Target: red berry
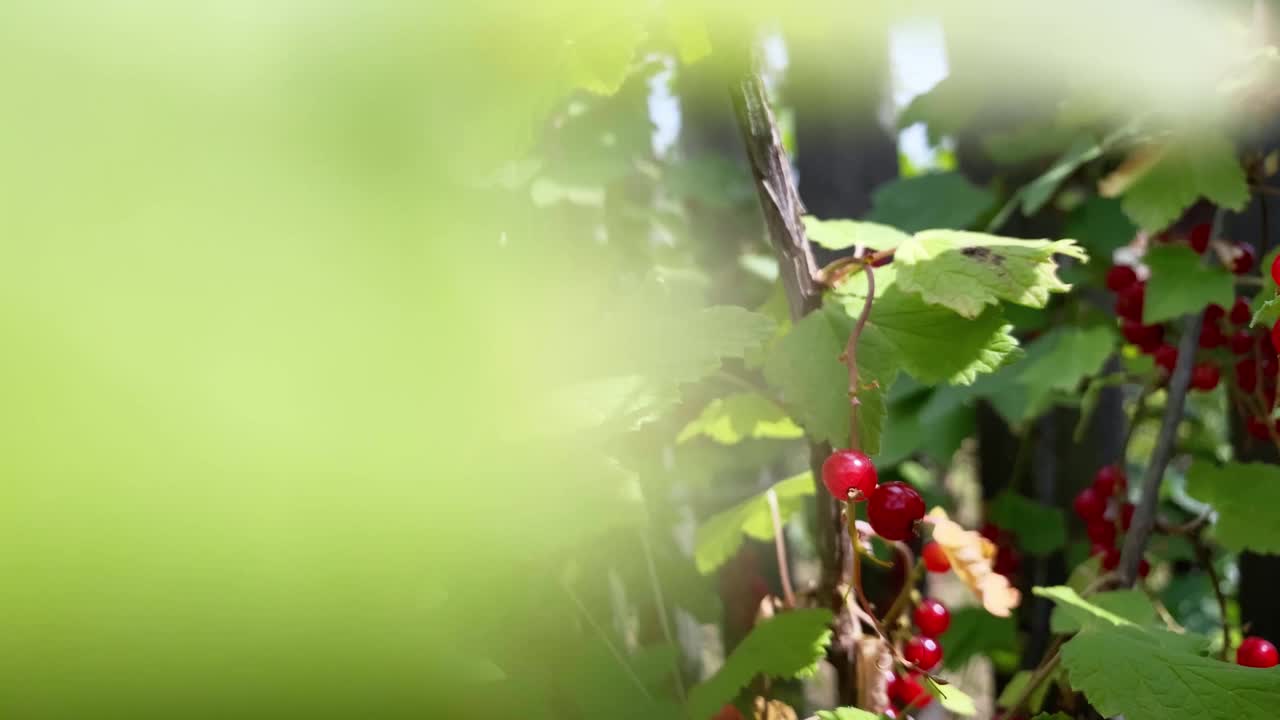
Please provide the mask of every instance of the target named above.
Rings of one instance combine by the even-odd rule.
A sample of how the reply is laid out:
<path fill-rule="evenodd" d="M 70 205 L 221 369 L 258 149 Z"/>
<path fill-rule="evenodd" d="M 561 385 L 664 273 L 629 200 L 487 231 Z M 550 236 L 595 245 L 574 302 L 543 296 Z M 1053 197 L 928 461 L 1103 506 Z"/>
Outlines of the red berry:
<path fill-rule="evenodd" d="M 1131 526 L 1136 507 L 1131 503 L 1126 502 L 1121 506 L 1120 511 L 1121 525 L 1123 530 L 1128 531 Z"/>
<path fill-rule="evenodd" d="M 1206 306 L 1203 314 L 1206 322 L 1212 322 L 1217 323 L 1226 317 L 1226 309 L 1216 303 L 1211 303 Z"/>
<path fill-rule="evenodd" d="M 1123 490 L 1127 485 L 1127 479 L 1124 471 L 1114 465 L 1108 465 L 1099 469 L 1095 475 L 1093 486 L 1094 490 L 1104 498 L 1109 498 L 1114 495 L 1117 489 Z"/>
<path fill-rule="evenodd" d="M 1197 254 L 1202 254 L 1208 247 L 1212 230 L 1211 224 L 1207 223 L 1201 223 L 1192 227 L 1188 235 L 1188 240 L 1191 247 Z"/>
<path fill-rule="evenodd" d="M 1237 387 L 1246 393 L 1253 393 L 1257 385 L 1257 364 L 1252 357 L 1247 357 L 1234 364 L 1234 371 Z"/>
<path fill-rule="evenodd" d="M 1073 502 L 1073 507 L 1077 515 L 1086 523 L 1101 520 L 1106 510 L 1106 499 L 1090 486 L 1081 491 L 1075 498 Z"/>
<path fill-rule="evenodd" d="M 1218 385 L 1220 378 L 1220 373 L 1217 366 L 1207 363 L 1199 363 L 1193 368 L 1191 380 L 1191 384 L 1192 388 L 1202 391 L 1211 391 Z"/>
<path fill-rule="evenodd" d="M 1237 651 L 1236 662 L 1242 666 L 1257 668 L 1269 668 L 1280 664 L 1280 655 L 1273 644 L 1262 638 L 1254 636 L 1244 638 Z"/>
<path fill-rule="evenodd" d="M 1279 320 L 1271 327 L 1270 336 L 1273 348 L 1280 347 L 1280 320 Z"/>
<path fill-rule="evenodd" d="M 1236 274 L 1245 274 L 1251 270 L 1256 260 L 1256 252 L 1253 246 L 1247 243 L 1236 243 L 1234 246 L 1234 254 L 1230 269 Z"/>
<path fill-rule="evenodd" d="M 1106 520 L 1100 520 L 1091 522 L 1086 525 L 1086 533 L 1092 543 L 1104 546 L 1110 546 L 1114 545 L 1116 538 L 1116 529 L 1114 523 Z"/>
<path fill-rule="evenodd" d="M 1119 317 L 1141 323 L 1143 314 L 1145 291 L 1145 283 L 1139 282 L 1126 288 L 1118 293 L 1115 303 L 1115 312 Z"/>
<path fill-rule="evenodd" d="M 713 717 L 713 720 L 744 720 L 744 716 L 732 703 L 724 705 Z"/>
<path fill-rule="evenodd" d="M 1108 288 L 1114 292 L 1118 292 L 1138 282 L 1138 276 L 1131 266 L 1124 265 L 1114 265 L 1107 272 L 1105 278 L 1105 283 Z"/>
<path fill-rule="evenodd" d="M 1271 278 L 1276 285 L 1280 286 L 1280 255 L 1277 255 L 1272 264 L 1270 271 Z"/>
<path fill-rule="evenodd" d="M 994 572 L 1008 578 L 1012 578 L 1018 573 L 1021 563 L 1021 556 L 1015 548 L 1005 545 L 998 548 L 997 554 L 993 566 Z"/>
<path fill-rule="evenodd" d="M 1227 340 L 1220 327 L 1216 319 L 1211 319 L 1206 311 L 1204 321 L 1201 327 L 1198 343 L 1200 348 L 1205 349 L 1212 349 L 1226 344 Z"/>
<path fill-rule="evenodd" d="M 927 638 L 938 638 L 949 628 L 950 618 L 949 610 L 941 602 L 931 599 L 924 599 L 916 609 L 913 615 L 914 622 L 921 634 Z"/>
<path fill-rule="evenodd" d="M 1178 355 L 1176 347 L 1168 344 L 1163 344 L 1154 351 L 1154 358 L 1156 365 L 1162 368 L 1168 373 L 1172 373 L 1176 364 Z"/>
<path fill-rule="evenodd" d="M 933 698 L 918 681 L 919 673 L 912 673 L 906 676 L 899 676 L 896 682 L 892 684 L 893 692 L 892 697 L 898 702 L 902 709 L 911 708 L 917 709 L 922 708 L 930 704 Z"/>
<path fill-rule="evenodd" d="M 873 529 L 882 537 L 888 540 L 906 540 L 914 535 L 915 525 L 925 515 L 925 504 L 918 492 L 905 483 L 896 481 L 878 485 L 872 493 L 868 507 L 868 519 Z"/>
<path fill-rule="evenodd" d="M 922 551 L 923 560 L 927 570 L 934 573 L 939 573 L 946 572 L 950 567 L 950 562 L 941 546 L 936 542 L 929 542 L 923 546 Z"/>
<path fill-rule="evenodd" d="M 1005 532 L 1000 528 L 991 522 L 987 522 L 978 530 L 979 534 L 994 544 L 999 545 L 1003 543 Z"/>
<path fill-rule="evenodd" d="M 1120 561 L 1120 551 L 1114 547 L 1109 547 L 1103 555 L 1102 568 L 1107 571 L 1115 570 L 1118 566 Z"/>
<path fill-rule="evenodd" d="M 1149 353 L 1155 351 L 1160 345 L 1164 336 L 1164 327 L 1160 325 L 1144 325 L 1140 323 L 1128 320 L 1124 320 L 1121 327 L 1123 336 L 1129 343 L 1139 346 L 1143 352 Z"/>
<path fill-rule="evenodd" d="M 1242 329 L 1232 335 L 1230 339 L 1230 348 L 1234 354 L 1244 354 L 1249 352 L 1253 346 L 1253 336 L 1248 330 Z"/>
<path fill-rule="evenodd" d="M 1151 567 L 1149 562 L 1144 558 L 1140 560 L 1137 571 L 1139 578 L 1145 578 L 1149 575 Z"/>
<path fill-rule="evenodd" d="M 1270 439 L 1270 429 L 1266 421 L 1260 418 L 1252 416 L 1246 419 L 1246 431 L 1253 437 L 1260 440 L 1266 440 Z"/>
<path fill-rule="evenodd" d="M 1093 542 L 1090 546 L 1089 556 L 1103 556 L 1111 550 L 1112 546 L 1110 545 Z"/>
<path fill-rule="evenodd" d="M 914 664 L 923 670 L 928 671 L 932 669 L 941 661 L 943 653 L 941 645 L 931 637 L 915 637 L 906 643 L 903 649 L 903 655 L 906 660 Z"/>
<path fill-rule="evenodd" d="M 1252 315 L 1248 301 L 1242 297 L 1237 297 L 1234 302 L 1230 311 L 1229 317 L 1232 323 L 1239 325 L 1246 325 L 1250 320 Z"/>
<path fill-rule="evenodd" d="M 859 502 L 868 499 L 877 484 L 877 474 L 875 466 L 867 455 L 855 450 L 841 450 L 835 452 L 827 458 L 822 467 L 822 476 L 824 484 L 831 494 L 838 500 Z"/>
<path fill-rule="evenodd" d="M 1278 370 L 1280 370 L 1280 362 L 1278 362 L 1277 357 L 1273 352 L 1269 352 L 1263 355 L 1261 368 L 1262 374 L 1264 380 L 1270 380 L 1275 378 Z M 1274 342 L 1274 337 L 1271 341 Z"/>

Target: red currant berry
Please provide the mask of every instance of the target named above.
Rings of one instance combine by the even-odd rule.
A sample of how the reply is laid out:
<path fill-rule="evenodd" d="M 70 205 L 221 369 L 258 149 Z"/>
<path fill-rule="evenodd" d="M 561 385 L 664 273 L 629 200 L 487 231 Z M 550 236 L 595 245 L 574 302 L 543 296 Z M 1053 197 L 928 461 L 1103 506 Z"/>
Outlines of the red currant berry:
<path fill-rule="evenodd" d="M 1250 352 L 1253 346 L 1253 336 L 1248 330 L 1242 329 L 1234 333 L 1230 339 L 1230 348 L 1233 353 L 1239 355 Z"/>
<path fill-rule="evenodd" d="M 1112 546 L 1094 542 L 1096 543 L 1091 543 L 1089 554 L 1091 556 L 1103 556 L 1110 551 Z"/>
<path fill-rule="evenodd" d="M 1252 394 L 1256 388 L 1257 384 L 1257 364 L 1252 357 L 1247 357 L 1234 364 L 1234 371 L 1236 384 L 1239 389 L 1248 394 Z"/>
<path fill-rule="evenodd" d="M 1199 363 L 1193 368 L 1191 380 L 1191 385 L 1193 389 L 1204 391 L 1211 391 L 1218 385 L 1220 378 L 1220 373 L 1217 366 L 1207 363 Z"/>
<path fill-rule="evenodd" d="M 1141 578 L 1145 578 L 1149 575 L 1151 568 L 1150 563 L 1144 558 L 1140 560 L 1137 570 L 1138 576 Z"/>
<path fill-rule="evenodd" d="M 1280 347 L 1280 320 L 1277 320 L 1275 324 L 1272 327 L 1270 333 L 1270 337 L 1273 348 Z"/>
<path fill-rule="evenodd" d="M 1201 254 L 1208 248 L 1212 227 L 1210 223 L 1201 223 L 1192 227 L 1188 235 L 1188 242 L 1195 253 Z"/>
<path fill-rule="evenodd" d="M 1123 530 L 1128 531 L 1131 526 L 1135 510 L 1136 510 L 1135 506 L 1131 503 L 1126 502 L 1121 506 L 1120 511 L 1121 526 Z"/>
<path fill-rule="evenodd" d="M 1226 309 L 1222 306 L 1216 303 L 1210 303 L 1205 308 L 1203 315 L 1206 322 L 1210 322 L 1217 323 L 1226 317 Z"/>
<path fill-rule="evenodd" d="M 905 659 L 925 671 L 931 670 L 941 661 L 943 654 L 942 646 L 932 637 L 915 637 L 906 643 L 903 649 L 903 655 Z"/>
<path fill-rule="evenodd" d="M 1176 347 L 1168 344 L 1163 344 L 1154 351 L 1154 359 L 1156 364 L 1170 374 L 1172 373 L 1176 364 L 1178 355 Z"/>
<path fill-rule="evenodd" d="M 1124 471 L 1114 465 L 1108 465 L 1098 469 L 1093 482 L 1093 487 L 1096 492 L 1105 498 L 1110 498 L 1119 488 L 1122 492 L 1127 485 L 1127 479 Z"/>
<path fill-rule="evenodd" d="M 950 562 L 945 553 L 941 545 L 936 542 L 929 542 L 923 546 L 922 551 L 923 560 L 927 570 L 934 573 L 939 573 L 946 572 L 950 567 Z"/>
<path fill-rule="evenodd" d="M 1236 243 L 1234 246 L 1234 254 L 1231 264 L 1231 269 L 1234 274 L 1245 274 L 1251 270 L 1256 260 L 1256 252 L 1253 246 L 1247 243 Z"/>
<path fill-rule="evenodd" d="M 1248 667 L 1259 668 L 1269 668 L 1280 664 L 1280 655 L 1273 644 L 1262 638 L 1254 636 L 1245 637 L 1237 651 L 1236 658 L 1237 664 Z"/>
<path fill-rule="evenodd" d="M 1205 349 L 1213 349 L 1226 344 L 1227 340 L 1220 327 L 1217 320 L 1210 320 L 1207 312 L 1201 328 L 1198 343 L 1200 348 Z"/>
<path fill-rule="evenodd" d="M 1081 491 L 1075 498 L 1073 502 L 1073 507 L 1077 515 L 1086 523 L 1101 520 L 1106 510 L 1106 498 L 1101 495 L 1093 488 L 1089 487 Z"/>
<path fill-rule="evenodd" d="M 1116 538 L 1116 530 L 1115 525 L 1111 522 L 1106 520 L 1092 521 L 1086 525 L 1086 533 L 1092 543 L 1104 546 L 1110 546 L 1114 545 Z"/>
<path fill-rule="evenodd" d="M 905 483 L 896 481 L 878 485 L 872 493 L 868 507 L 868 519 L 873 529 L 884 539 L 899 541 L 906 540 L 914 535 L 915 525 L 925 515 L 925 504 L 918 492 Z"/>
<path fill-rule="evenodd" d="M 1118 293 L 1115 304 L 1115 312 L 1119 317 L 1136 322 L 1142 322 L 1145 292 L 1145 283 L 1139 282 L 1126 288 Z"/>
<path fill-rule="evenodd" d="M 913 615 L 914 622 L 921 634 L 927 638 L 938 638 L 948 629 L 951 617 L 949 611 L 944 604 L 936 600 L 930 599 L 924 599 L 916 609 Z"/>
<path fill-rule="evenodd" d="M 1244 326 L 1251 320 L 1252 315 L 1248 301 L 1242 297 L 1237 297 L 1234 302 L 1228 316 L 1233 324 Z"/>
<path fill-rule="evenodd" d="M 1120 560 L 1120 551 L 1114 547 L 1106 548 L 1102 561 L 1102 568 L 1107 571 L 1113 571 L 1118 567 Z"/>
<path fill-rule="evenodd" d="M 998 546 L 1006 544 L 1010 541 L 1010 534 L 991 522 L 986 522 L 978 531 L 981 536 Z"/>
<path fill-rule="evenodd" d="M 1277 357 L 1272 351 L 1263 355 L 1261 367 L 1262 371 L 1263 380 L 1271 380 L 1275 378 L 1278 370 L 1280 370 L 1280 362 L 1278 362 Z"/>
<path fill-rule="evenodd" d="M 1107 272 L 1105 278 L 1105 284 L 1112 292 L 1119 292 L 1138 282 L 1138 278 L 1137 274 L 1132 267 L 1125 265 L 1114 265 Z"/>
<path fill-rule="evenodd" d="M 841 450 L 835 452 L 827 458 L 822 467 L 822 476 L 824 484 L 831 494 L 838 500 L 859 502 L 868 499 L 877 484 L 877 474 L 875 466 L 867 455 L 855 450 Z"/>
<path fill-rule="evenodd" d="M 1270 440 L 1270 430 L 1266 421 L 1260 418 L 1252 416 L 1246 419 L 1246 430 L 1250 436 L 1260 440 Z"/>
<path fill-rule="evenodd" d="M 900 676 L 893 685 L 893 697 L 899 704 L 903 710 L 909 708 L 920 709 L 932 703 L 933 698 L 918 681 L 919 673 L 912 673 L 906 676 Z"/>
<path fill-rule="evenodd" d="M 1276 285 L 1280 286 L 1280 255 L 1277 255 L 1272 264 L 1270 270 L 1270 274 L 1273 281 Z"/>

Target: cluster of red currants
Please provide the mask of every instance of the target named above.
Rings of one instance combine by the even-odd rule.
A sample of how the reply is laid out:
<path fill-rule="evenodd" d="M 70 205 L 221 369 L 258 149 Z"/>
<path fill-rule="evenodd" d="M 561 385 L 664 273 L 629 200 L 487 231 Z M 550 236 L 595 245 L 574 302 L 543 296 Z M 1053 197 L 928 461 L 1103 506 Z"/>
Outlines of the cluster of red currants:
<path fill-rule="evenodd" d="M 921 670 L 901 674 L 886 671 L 887 692 L 894 706 L 887 711 L 890 717 L 898 717 L 905 709 L 919 709 L 931 703 L 933 699 L 921 684 L 921 671 L 927 672 L 937 667 L 943 656 L 942 647 L 937 639 L 946 631 L 950 623 L 950 614 L 946 606 L 937 600 L 925 599 L 916 607 L 912 618 L 918 633 L 903 646 L 903 657 Z"/>
<path fill-rule="evenodd" d="M 1100 556 L 1102 568 L 1107 571 L 1115 570 L 1119 566 L 1120 556 L 1118 537 L 1121 532 L 1126 531 L 1131 527 L 1135 506 L 1126 500 L 1127 479 L 1124 471 L 1112 464 L 1098 470 L 1091 486 L 1084 489 L 1074 499 L 1073 506 L 1075 513 L 1086 524 L 1086 532 L 1091 544 L 1090 554 Z M 1150 570 L 1149 562 L 1145 558 L 1140 561 L 1138 572 L 1140 577 L 1146 577 Z"/>
<path fill-rule="evenodd" d="M 896 481 L 878 484 L 875 466 L 867 455 L 855 450 L 840 450 L 833 453 L 822 465 L 822 478 L 825 486 L 837 500 L 845 502 L 867 502 L 868 520 L 877 534 L 890 541 L 905 541 L 914 536 L 916 524 L 925 516 L 925 503 L 917 491 L 905 483 Z"/>

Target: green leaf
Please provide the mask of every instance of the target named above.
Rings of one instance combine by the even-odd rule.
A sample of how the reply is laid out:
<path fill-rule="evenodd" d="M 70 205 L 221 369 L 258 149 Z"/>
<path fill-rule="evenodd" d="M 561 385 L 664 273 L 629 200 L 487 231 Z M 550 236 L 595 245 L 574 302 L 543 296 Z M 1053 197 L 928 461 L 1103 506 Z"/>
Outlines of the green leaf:
<path fill-rule="evenodd" d="M 1066 535 L 1064 515 L 1060 509 L 1043 505 L 1009 490 L 1005 490 L 988 504 L 987 515 L 990 521 L 1008 530 L 1018 537 L 1019 547 L 1031 554 L 1046 555 L 1063 547 L 1066 541 Z"/>
<path fill-rule="evenodd" d="M 801 609 L 784 612 L 758 624 L 734 650 L 719 671 L 709 679 L 691 689 L 688 702 L 689 715 L 697 720 L 711 717 L 757 675 L 785 678 L 810 676 L 816 671 L 818 662 L 824 657 L 832 634 L 830 625 L 834 618 L 829 610 L 821 609 Z"/>
<path fill-rule="evenodd" d="M 1065 236 L 1077 239 L 1091 256 L 1109 260 L 1115 250 L 1129 243 L 1133 238 L 1137 229 L 1124 213 L 1118 200 L 1092 196 L 1068 215 L 1063 231 Z"/>
<path fill-rule="evenodd" d="M 1278 319 L 1280 321 L 1280 296 L 1269 298 L 1262 302 L 1253 315 L 1250 324 L 1251 327 L 1256 326 L 1262 326 L 1266 328 L 1272 327 Z"/>
<path fill-rule="evenodd" d="M 1008 708 L 1019 699 L 1033 676 L 1033 671 L 1023 670 L 1014 675 L 1001 693 L 997 701 L 998 707 Z M 1028 699 L 1025 706 L 1030 712 L 1036 712 L 1042 707 L 1046 696 L 1053 683 L 1046 678 L 1032 693 Z"/>
<path fill-rule="evenodd" d="M 1215 531 L 1216 539 L 1227 548 L 1234 551 L 1249 550 L 1260 553 L 1280 554 L 1280 466 L 1260 463 L 1229 463 L 1220 467 L 1197 459 L 1188 472 L 1186 490 L 1192 497 L 1212 505 L 1216 511 Z"/>
<path fill-rule="evenodd" d="M 1114 349 L 1116 338 L 1114 330 L 1106 326 L 1096 326 L 1089 328 L 1064 328 L 1052 331 L 1034 341 L 1028 349 L 1028 360 L 1021 364 L 1020 382 L 1042 391 L 1052 389 L 1071 391 L 1075 389 L 1083 378 L 1096 375 Z"/>
<path fill-rule="evenodd" d="M 1123 197 L 1122 205 L 1126 213 L 1141 227 L 1150 231 L 1160 231 L 1179 218 L 1187 208 L 1202 195 L 1216 204 L 1235 211 L 1242 211 L 1249 198 L 1248 186 L 1231 140 L 1218 132 L 1178 138 L 1174 145 L 1165 150 L 1164 155 L 1129 186 Z"/>
<path fill-rule="evenodd" d="M 943 657 L 943 666 L 948 669 L 959 669 L 974 655 L 1017 654 L 1018 648 L 1016 620 L 1012 617 L 999 618 L 979 607 L 969 606 L 953 611 L 951 625 L 941 638 L 941 643 L 946 650 Z"/>
<path fill-rule="evenodd" d="M 695 543 L 695 559 L 698 570 L 704 574 L 712 572 L 736 553 L 746 535 L 761 540 L 771 540 L 774 536 L 772 518 L 766 491 L 712 516 L 697 528 Z M 775 493 L 782 522 L 786 523 L 792 515 L 805 509 L 805 499 L 816 492 L 811 472 L 804 472 L 775 484 L 770 490 Z"/>
<path fill-rule="evenodd" d="M 1078 128 L 1072 127 L 1057 123 L 1033 123 L 1020 126 L 1011 130 L 992 133 L 983 138 L 982 143 L 984 149 L 994 162 L 1004 165 L 1017 165 L 1033 160 L 1066 151 L 1079 134 Z"/>
<path fill-rule="evenodd" d="M 921 382 L 931 383 L 971 384 L 980 373 L 990 373 L 1002 366 L 1017 352 L 1018 343 L 1011 333 L 1012 327 L 1004 322 L 999 308 L 988 308 L 975 319 L 966 319 L 944 307 L 928 304 L 918 295 L 901 291 L 897 286 L 891 286 L 875 300 L 861 340 L 867 345 L 867 353 L 892 353 L 902 369 Z M 861 298 L 845 303 L 846 312 L 852 316 L 861 310 Z M 865 356 L 860 342 L 859 361 Z M 938 352 L 944 346 L 947 352 Z"/>
<path fill-rule="evenodd" d="M 565 46 L 566 63 L 572 85 L 603 95 L 612 95 L 620 89 L 628 74 L 637 48 L 647 35 L 642 20 L 619 8 L 610 9 L 605 6 L 596 6 L 589 17 L 577 20 L 580 31 L 572 34 Z"/>
<path fill-rule="evenodd" d="M 746 438 L 795 439 L 803 436 L 803 430 L 795 424 L 777 404 L 757 393 L 737 393 L 713 400 L 705 407 L 698 417 L 686 425 L 677 436 L 677 444 L 699 436 L 704 436 L 724 445 L 734 445 Z"/>
<path fill-rule="evenodd" d="M 977 710 L 972 698 L 951 684 L 944 685 L 935 683 L 926 678 L 924 684 L 926 691 L 938 700 L 947 711 L 962 716 L 971 716 L 976 714 Z"/>
<path fill-rule="evenodd" d="M 1212 302 L 1229 308 L 1234 300 L 1233 276 L 1224 267 L 1203 265 L 1201 257 L 1188 247 L 1181 245 L 1157 245 L 1149 250 L 1144 260 L 1152 272 L 1146 287 L 1143 322 L 1147 324 L 1154 324 L 1173 319 L 1190 312 L 1198 312 Z"/>
<path fill-rule="evenodd" d="M 901 178 L 880 186 L 873 193 L 873 206 L 866 220 L 892 226 L 909 233 L 932 228 L 966 228 L 972 226 L 996 199 L 990 191 L 974 186 L 959 173 L 931 173 L 908 178 Z"/>
<path fill-rule="evenodd" d="M 682 3 L 669 3 L 665 5 L 668 24 L 668 32 L 675 42 L 678 57 L 683 65 L 690 65 L 709 55 L 712 49 L 705 22 L 698 14 Z"/>
<path fill-rule="evenodd" d="M 944 78 L 928 91 L 917 96 L 903 109 L 898 119 L 898 128 L 905 128 L 917 123 L 925 123 L 929 142 L 934 145 L 939 144 L 944 136 L 953 135 L 966 128 L 974 115 L 985 103 L 987 97 L 981 85 L 976 86 L 953 73 Z"/>
<path fill-rule="evenodd" d="M 900 246 L 895 256 L 898 286 L 905 290 L 920 293 L 926 302 L 945 306 L 968 318 L 976 318 L 986 305 L 995 305 L 1001 300 L 1036 308 L 1045 307 L 1052 293 L 1069 291 L 1070 286 L 1058 279 L 1054 255 L 1061 254 L 1084 261 L 1088 256 L 1071 240 L 1021 240 L 980 233 L 949 230 L 933 230 L 918 233 L 908 242 Z"/>
<path fill-rule="evenodd" d="M 1268 720 L 1274 717 L 1280 697 L 1280 673 L 1221 662 L 1153 641 L 1151 634 L 1134 627 L 1111 628 L 1087 627 L 1062 647 L 1061 656 L 1072 687 L 1084 693 L 1092 705 L 1105 717 L 1123 715 L 1128 720 L 1167 720 L 1171 718 L 1197 718 L 1207 720 Z"/>
<path fill-rule="evenodd" d="M 839 250 L 859 246 L 880 250 L 896 248 L 910 236 L 891 226 L 877 223 L 842 219 L 822 220 L 810 215 L 806 215 L 802 218 L 808 240 L 831 250 Z"/>
<path fill-rule="evenodd" d="M 862 709 L 850 707 L 840 707 L 833 710 L 821 710 L 817 711 L 816 716 L 821 720 L 879 720 L 880 715 Z"/>
<path fill-rule="evenodd" d="M 803 318 L 773 346 L 766 359 L 763 370 L 768 383 L 780 391 L 793 417 L 806 431 L 812 439 L 839 447 L 848 447 L 850 420 L 847 370 L 839 359 L 847 341 L 847 336 L 840 337 L 826 312 L 814 312 Z M 866 436 L 860 438 L 866 452 L 878 451 L 878 429 L 874 437 Z"/>
<path fill-rule="evenodd" d="M 1074 589 L 1064 586 L 1050 587 L 1033 587 L 1033 594 L 1050 599 L 1056 604 L 1055 614 L 1059 627 L 1079 627 L 1083 630 L 1114 631 L 1131 630 L 1143 638 L 1144 642 L 1179 652 L 1195 654 L 1204 650 L 1209 644 L 1207 638 L 1192 633 L 1177 634 L 1157 628 L 1143 628 L 1121 614 L 1084 600 Z M 1111 600 L 1114 604 L 1125 605 L 1133 601 L 1125 600 Z M 1132 611 L 1133 607 L 1124 607 L 1125 611 Z"/>
<path fill-rule="evenodd" d="M 1156 610 L 1149 597 L 1143 591 L 1130 589 L 1098 593 L 1090 596 L 1090 604 L 1102 609 L 1115 616 L 1139 625 L 1149 625 L 1155 622 L 1157 618 Z M 1051 632 L 1059 634 L 1067 634 L 1077 632 L 1083 628 L 1083 622 L 1062 607 L 1056 607 L 1051 617 Z"/>
<path fill-rule="evenodd" d="M 1043 174 L 1018 191 L 1022 213 L 1029 216 L 1040 210 L 1066 179 L 1082 165 L 1101 156 L 1103 147 L 1093 138 L 1086 135 L 1078 136 L 1059 159 Z"/>
<path fill-rule="evenodd" d="M 1063 713 L 1057 712 L 1052 714 L 1043 713 L 1036 716 L 1031 720 L 1075 720 L 1072 717 Z"/>

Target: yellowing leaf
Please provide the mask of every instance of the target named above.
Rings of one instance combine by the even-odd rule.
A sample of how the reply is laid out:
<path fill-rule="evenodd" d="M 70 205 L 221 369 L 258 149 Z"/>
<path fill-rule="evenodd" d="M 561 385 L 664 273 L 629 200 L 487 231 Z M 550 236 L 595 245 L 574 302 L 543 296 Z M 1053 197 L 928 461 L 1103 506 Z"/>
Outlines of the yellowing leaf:
<path fill-rule="evenodd" d="M 1007 578 L 994 572 L 992 565 L 997 551 L 996 546 L 975 531 L 966 530 L 950 519 L 944 509 L 936 507 L 929 514 L 928 519 L 933 525 L 932 539 L 941 546 L 957 576 L 975 593 L 985 609 L 992 614 L 1001 617 L 1009 616 L 1012 609 L 1019 605 L 1021 598 L 1019 591 L 1011 586 Z"/>

